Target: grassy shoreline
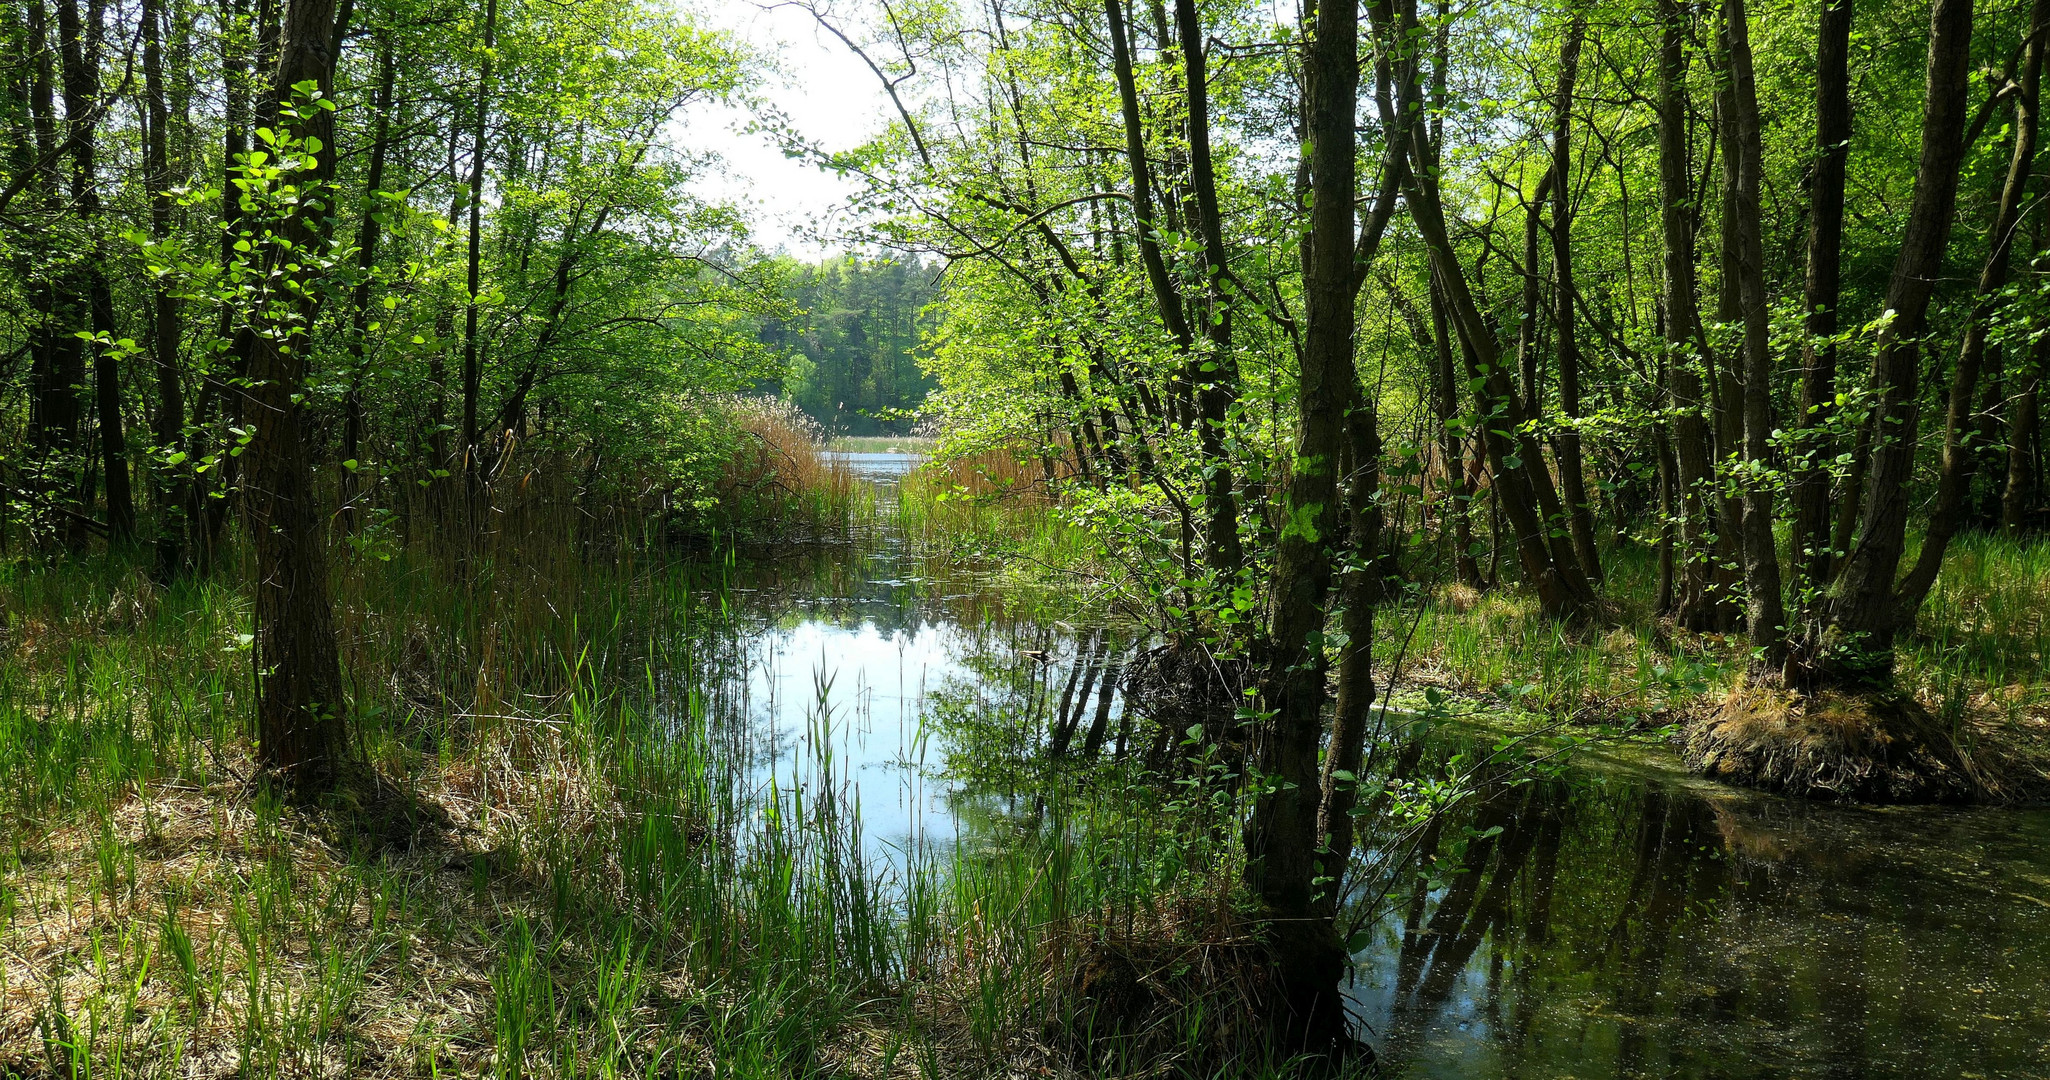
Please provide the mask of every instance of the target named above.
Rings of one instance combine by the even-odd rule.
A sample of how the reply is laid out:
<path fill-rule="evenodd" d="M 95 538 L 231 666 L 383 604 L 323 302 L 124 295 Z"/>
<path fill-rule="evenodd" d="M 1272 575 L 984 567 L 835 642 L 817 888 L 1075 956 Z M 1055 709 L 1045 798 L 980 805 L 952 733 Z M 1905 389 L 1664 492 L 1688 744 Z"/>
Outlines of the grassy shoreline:
<path fill-rule="evenodd" d="M 452 588 L 445 569 L 402 552 L 392 560 L 337 567 L 361 771 L 332 796 L 308 803 L 283 796 L 257 774 L 250 754 L 247 607 L 231 577 L 162 588 L 112 562 L 0 567 L 6 621 L 0 675 L 0 938 L 0 1073 L 111 1076 L 494 1075 L 977 1076 L 1023 1063 L 1048 1074 L 1146 1073 L 1181 1058 L 1262 1069 L 1231 987 L 1197 987 L 1174 1009 L 1129 1031 L 1096 1031 L 1082 971 L 1135 934 L 1151 947 L 1248 949 L 1249 927 L 1216 908 L 1237 874 L 1222 848 L 1195 855 L 1217 823 L 1192 820 L 1142 783 L 1043 789 L 1056 825 L 1001 848 L 922 851 L 894 870 L 863 856 L 857 809 L 836 797 L 777 796 L 745 767 L 746 724 L 721 710 L 731 634 L 718 584 L 733 569 L 717 558 L 696 570 L 646 558 L 605 566 L 531 557 L 473 564 L 474 586 Z M 1094 823 L 1086 860 L 1059 815 Z"/>

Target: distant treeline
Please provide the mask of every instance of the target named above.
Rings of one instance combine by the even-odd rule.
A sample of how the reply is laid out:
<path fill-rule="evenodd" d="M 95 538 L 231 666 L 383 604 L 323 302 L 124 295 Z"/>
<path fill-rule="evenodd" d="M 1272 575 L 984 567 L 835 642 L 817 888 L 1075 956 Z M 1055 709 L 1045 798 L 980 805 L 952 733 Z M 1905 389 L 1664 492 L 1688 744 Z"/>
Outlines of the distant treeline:
<path fill-rule="evenodd" d="M 914 355 L 929 324 L 924 310 L 937 294 L 936 267 L 913 260 L 873 260 L 841 255 L 818 265 L 795 265 L 787 278 L 788 316 L 765 320 L 758 335 L 764 344 L 787 353 L 789 360 L 781 385 L 782 393 L 834 435 L 908 434 L 912 421 L 901 412 L 917 408 L 933 385 Z"/>

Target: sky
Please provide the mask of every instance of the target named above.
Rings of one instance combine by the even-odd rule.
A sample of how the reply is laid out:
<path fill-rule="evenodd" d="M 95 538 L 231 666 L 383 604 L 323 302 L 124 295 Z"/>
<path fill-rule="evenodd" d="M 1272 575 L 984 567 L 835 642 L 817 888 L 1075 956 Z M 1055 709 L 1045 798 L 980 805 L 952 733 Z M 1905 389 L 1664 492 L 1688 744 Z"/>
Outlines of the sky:
<path fill-rule="evenodd" d="M 680 6 L 708 27 L 727 31 L 770 62 L 757 85 L 757 93 L 784 113 L 798 132 L 829 151 L 846 151 L 886 129 L 889 101 L 869 68 L 799 8 L 773 6 L 773 0 L 680 0 Z M 744 131 L 752 116 L 740 107 L 698 106 L 683 117 L 679 137 L 689 148 L 714 151 L 724 160 L 725 168 L 700 180 L 698 190 L 708 198 L 739 205 L 752 223 L 755 241 L 767 252 L 781 248 L 798 257 L 815 260 L 843 249 L 836 239 L 850 224 L 842 211 L 854 189 L 851 184 L 805 162 L 786 158 L 769 136 Z"/>

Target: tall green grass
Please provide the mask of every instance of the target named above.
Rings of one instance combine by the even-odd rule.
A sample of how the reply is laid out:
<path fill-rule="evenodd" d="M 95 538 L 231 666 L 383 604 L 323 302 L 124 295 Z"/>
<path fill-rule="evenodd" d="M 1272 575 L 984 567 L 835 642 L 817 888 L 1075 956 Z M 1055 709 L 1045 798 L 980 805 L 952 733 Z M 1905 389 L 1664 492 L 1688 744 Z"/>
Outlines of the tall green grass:
<path fill-rule="evenodd" d="M 1219 949 L 1233 867 L 1211 838 L 1224 833 L 1136 781 L 1044 787 L 1037 824 L 879 860 L 864 842 L 841 765 L 826 757 L 761 771 L 747 719 L 730 708 L 736 626 L 720 590 L 729 562 L 671 565 L 623 549 L 608 561 L 573 560 L 512 536 L 466 564 L 466 582 L 429 554 L 343 560 L 336 573 L 358 752 L 374 773 L 313 805 L 279 798 L 251 766 L 248 608 L 229 578 L 159 588 L 118 562 L 0 566 L 0 1070 L 70 1076 L 636 1076 L 987 1075 L 1032 1060 L 1063 1070 L 1167 1074 L 1283 1068 L 1248 1040 L 1225 1044 L 1236 989 L 1193 980 L 1129 1016 L 1095 1009 L 1086 973 L 1112 955 L 1174 971 Z M 842 722 L 819 704 L 814 725 Z"/>

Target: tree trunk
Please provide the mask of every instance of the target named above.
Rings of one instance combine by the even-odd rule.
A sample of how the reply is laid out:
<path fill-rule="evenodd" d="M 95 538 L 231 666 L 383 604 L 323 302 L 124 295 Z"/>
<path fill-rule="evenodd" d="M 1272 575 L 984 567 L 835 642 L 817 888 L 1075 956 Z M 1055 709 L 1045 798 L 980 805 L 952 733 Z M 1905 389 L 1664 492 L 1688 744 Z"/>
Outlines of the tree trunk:
<path fill-rule="evenodd" d="M 1473 488 L 1467 483 L 1465 432 L 1457 429 L 1459 375 L 1453 355 L 1442 292 L 1432 275 L 1430 289 L 1432 343 L 1435 359 L 1435 393 L 1441 437 L 1440 453 L 1446 477 L 1448 508 L 1446 512 L 1451 519 L 1455 570 L 1458 582 L 1471 588 L 1479 588 L 1482 583 L 1478 563 L 1474 553 L 1471 509 Z"/>
<path fill-rule="evenodd" d="M 1670 365 L 1669 384 L 1680 518 L 1677 558 L 1682 571 L 1677 620 L 1683 628 L 1707 632 L 1728 631 L 1734 620 L 1729 598 L 1716 588 L 1716 550 L 1709 509 L 1715 483 L 1708 451 L 1710 445 L 1702 380 L 1702 329 L 1697 298 L 1691 157 L 1687 129 L 1685 18 L 1677 0 L 1660 0 L 1661 40 L 1658 111 L 1665 330 Z"/>
<path fill-rule="evenodd" d="M 463 365 L 462 430 L 462 467 L 469 520 L 466 525 L 473 530 L 481 526 L 477 502 L 481 485 L 479 473 L 479 398 L 481 383 L 478 298 L 481 287 L 481 196 L 487 160 L 486 143 L 492 74 L 495 60 L 495 41 L 498 0 L 486 0 L 481 63 L 476 94 L 471 144 L 471 166 L 468 181 L 468 243 Z"/>
<path fill-rule="evenodd" d="M 343 467 L 341 478 L 341 515 L 344 532 L 354 533 L 357 528 L 363 429 L 362 382 L 366 375 L 367 345 L 373 273 L 381 231 L 382 192 L 389 148 L 390 120 L 395 84 L 394 48 L 389 40 L 379 43 L 379 74 L 374 105 L 374 132 L 365 181 L 365 199 L 356 240 L 358 277 L 351 296 L 352 316 L 348 342 L 351 364 L 344 400 Z"/>
<path fill-rule="evenodd" d="M 1543 403 L 1539 313 L 1542 305 L 1542 281 L 1537 263 L 1540 256 L 1539 236 L 1542 231 L 1543 207 L 1555 189 L 1555 172 L 1548 170 L 1540 180 L 1538 188 L 1526 205 L 1522 247 L 1523 264 L 1517 342 L 1518 369 L 1520 374 L 1522 411 L 1527 421 L 1541 420 Z"/>
<path fill-rule="evenodd" d="M 1339 655 L 1333 719 L 1320 780 L 1321 800 L 1318 815 L 1318 839 L 1322 855 L 1317 877 L 1327 882 L 1321 904 L 1334 919 L 1340 909 L 1355 838 L 1354 808 L 1376 687 L 1372 667 L 1375 605 L 1382 586 L 1378 556 L 1382 527 L 1379 497 L 1382 452 L 1376 406 L 1361 393 L 1356 378 L 1345 426 L 1352 469 L 1346 485 L 1346 512 L 1350 555 L 1340 578 L 1340 626 L 1344 638 Z"/>
<path fill-rule="evenodd" d="M 1233 351 L 1230 295 L 1226 286 L 1229 269 L 1211 154 L 1206 61 L 1202 28 L 1195 0 L 1174 0 L 1188 94 L 1189 175 L 1203 243 L 1206 287 L 1204 328 L 1209 350 L 1192 354 L 1190 362 L 1195 389 L 1199 445 L 1206 464 L 1205 564 L 1223 578 L 1234 576 L 1244 561 L 1239 537 L 1233 476 L 1224 440 L 1226 423 L 1237 396 L 1238 365 Z"/>
<path fill-rule="evenodd" d="M 2025 374 L 2023 386 L 2012 407 L 2008 431 L 2008 464 L 2002 500 L 2001 529 L 2010 534 L 2017 534 L 2027 525 L 2030 496 L 2034 493 L 2031 445 L 2039 425 L 2040 395 L 2045 375 L 2050 372 L 2050 335 L 2045 335 L 2034 344 L 2030 361 L 2031 370 Z"/>
<path fill-rule="evenodd" d="M 55 261 L 49 243 L 30 238 L 46 261 L 32 299 L 36 318 L 31 373 L 31 443 L 36 452 L 37 493 L 62 514 L 83 515 L 90 508 L 75 505 L 76 485 L 67 478 L 81 445 L 82 410 L 76 389 L 84 379 L 83 352 L 73 333 L 78 325 L 76 302 L 69 288 L 70 276 L 53 274 L 48 263 Z M 29 0 L 26 22 L 33 64 L 30 79 L 30 113 L 41 167 L 34 183 L 44 213 L 54 222 L 64 213 L 57 179 L 59 148 L 53 50 L 48 15 L 41 0 Z M 66 516 L 52 527 L 73 546 L 85 540 L 74 516 Z"/>
<path fill-rule="evenodd" d="M 1816 123 L 1817 156 L 1810 195 L 1810 216 L 1804 285 L 1805 333 L 1799 422 L 1809 434 L 1799 449 L 1804 458 L 1796 467 L 1791 494 L 1794 512 L 1792 549 L 1798 573 L 1797 593 L 1805 613 L 1815 593 L 1828 581 L 1834 558 L 1830 535 L 1828 453 L 1832 447 L 1820 435 L 1835 410 L 1837 348 L 1833 338 L 1838 332 L 1848 147 L 1851 131 L 1848 56 L 1854 8 L 1850 0 L 1826 0 L 1821 14 L 1817 50 Z"/>
<path fill-rule="evenodd" d="M 1303 238 L 1306 329 L 1298 390 L 1298 428 L 1275 564 L 1262 702 L 1270 717 L 1259 747 L 1257 770 L 1265 779 L 1246 831 L 1246 882 L 1265 908 L 1287 1029 L 1306 1046 L 1330 1046 L 1345 1038 L 1345 1015 L 1339 988 L 1347 957 L 1330 917 L 1319 917 L 1316 881 L 1320 771 L 1318 758 L 1327 667 L 1319 640 L 1332 574 L 1331 546 L 1338 516 L 1335 505 L 1347 405 L 1354 399 L 1353 339 L 1356 293 L 1354 226 L 1358 16 L 1356 0 L 1330 0 L 1320 5 L 1305 58 L 1307 97 L 1305 138 L 1311 184 L 1310 224 Z"/>
<path fill-rule="evenodd" d="M 299 200 L 286 210 L 263 256 L 266 266 L 282 268 L 288 258 L 304 267 L 290 315 L 280 319 L 260 309 L 251 313 L 253 333 L 246 407 L 253 423 L 246 505 L 255 564 L 255 670 L 258 681 L 259 761 L 295 785 L 321 786 L 331 782 L 342 761 L 345 708 L 319 509 L 315 503 L 308 452 L 302 432 L 302 398 L 308 340 L 305 330 L 317 317 L 317 283 L 310 280 L 329 231 L 320 218 L 331 213 L 332 195 L 320 200 Z M 301 187 L 329 188 L 335 161 L 332 112 L 311 103 L 296 88 L 311 83 L 325 101 L 332 93 L 333 58 L 328 51 L 334 18 L 334 0 L 290 0 L 273 96 L 274 114 L 287 123 L 293 138 L 320 141 L 313 169 L 292 178 Z"/>
<path fill-rule="evenodd" d="M 1972 444 L 1981 427 L 1974 409 L 1978 381 L 1988 350 L 1988 334 L 2010 276 L 2011 256 L 2028 183 L 2034 171 L 2039 122 L 2038 101 L 2046 32 L 2050 32 L 2050 0 L 2035 0 L 2015 105 L 2013 154 L 1990 231 L 1991 245 L 1978 280 L 1976 302 L 1965 333 L 1949 393 L 1938 487 L 1923 544 L 1914 563 L 1898 591 L 1899 618 L 1910 621 L 1933 586 L 1950 541 L 1965 521 L 1971 476 L 1981 448 Z"/>
<path fill-rule="evenodd" d="M 1552 151 L 1553 211 L 1554 328 L 1561 409 L 1565 425 L 1553 440 L 1574 551 L 1591 583 L 1601 581 L 1602 571 L 1592 526 L 1592 513 L 1586 489 L 1581 435 L 1574 423 L 1583 418 L 1580 358 L 1576 337 L 1574 301 L 1576 292 L 1571 242 L 1572 215 L 1572 104 L 1586 24 L 1585 14 L 1575 13 L 1562 46 L 1555 107 Z"/>
<path fill-rule="evenodd" d="M 1743 561 L 1748 605 L 1747 622 L 1752 644 L 1763 651 L 1764 668 L 1778 670 L 1782 658 L 1785 629 L 1781 575 L 1776 545 L 1773 488 L 1765 479 L 1772 466 L 1771 441 L 1774 429 L 1770 393 L 1773 367 L 1761 226 L 1762 143 L 1752 55 L 1744 0 L 1725 0 L 1725 33 L 1729 56 L 1733 138 L 1725 152 L 1737 160 L 1737 183 L 1734 189 L 1736 258 L 1729 263 L 1737 272 L 1743 328 L 1742 457 L 1748 467 L 1743 483 Z"/>
<path fill-rule="evenodd" d="M 242 222 L 239 188 L 233 183 L 238 159 L 247 152 L 251 111 L 256 112 L 257 126 L 269 126 L 274 109 L 265 94 L 260 103 L 255 89 L 274 41 L 275 8 L 273 0 L 259 0 L 254 29 L 258 45 L 254 64 L 245 51 L 242 22 L 246 10 L 241 0 L 223 0 L 221 18 L 231 30 L 222 34 L 224 111 L 220 262 L 224 271 L 242 257 L 235 250 Z M 212 396 L 226 413 L 230 426 L 239 426 L 244 420 L 244 395 L 236 391 L 232 381 L 246 377 L 251 341 L 250 330 L 236 327 L 233 312 L 224 305 L 218 326 L 218 337 L 229 341 L 227 373 L 211 370 L 201 396 Z M 232 502 L 227 496 L 206 499 L 200 558 L 209 565 L 217 551 Z M 221 465 L 217 471 L 222 494 L 237 489 L 243 458 L 229 454 L 221 445 Z"/>
<path fill-rule="evenodd" d="M 72 160 L 71 191 L 73 211 L 87 235 L 84 271 L 86 310 L 82 328 L 96 335 L 118 336 L 110 285 L 105 275 L 100 228 L 101 206 L 97 176 L 98 124 L 102 110 L 100 71 L 104 14 L 100 0 L 89 0 L 85 20 L 81 20 L 76 0 L 59 0 L 58 12 L 63 70 L 63 95 Z M 93 343 L 95 402 L 107 499 L 106 522 L 110 544 L 123 545 L 134 539 L 135 519 L 120 394 L 119 365 L 111 346 Z"/>
<path fill-rule="evenodd" d="M 1903 616 L 1893 592 L 1907 527 L 1907 495 L 1916 444 L 1920 357 L 1931 296 L 1940 275 L 1952 221 L 1963 153 L 1973 0 L 1935 0 L 1932 6 L 1921 144 L 1908 222 L 1883 308 L 1893 314 L 1876 341 L 1871 383 L 1878 394 L 1870 467 L 1857 531 L 1845 563 L 1831 589 L 1820 626 L 1807 631 L 1789 668 L 1805 683 L 1888 684 L 1891 680 L 1894 638 Z"/>
<path fill-rule="evenodd" d="M 162 47 L 164 16 L 162 0 L 145 0 L 141 11 L 146 109 L 145 147 L 146 181 L 149 187 L 151 236 L 160 243 L 170 238 L 176 180 L 169 166 L 169 113 L 163 76 Z M 179 356 L 181 343 L 180 302 L 161 282 L 152 291 L 150 346 L 157 380 L 158 398 L 152 434 L 158 455 L 173 453 L 183 446 L 185 406 Z M 191 463 L 172 464 L 156 486 L 157 521 L 156 562 L 158 576 L 166 580 L 187 568 L 185 545 L 191 507 Z"/>

